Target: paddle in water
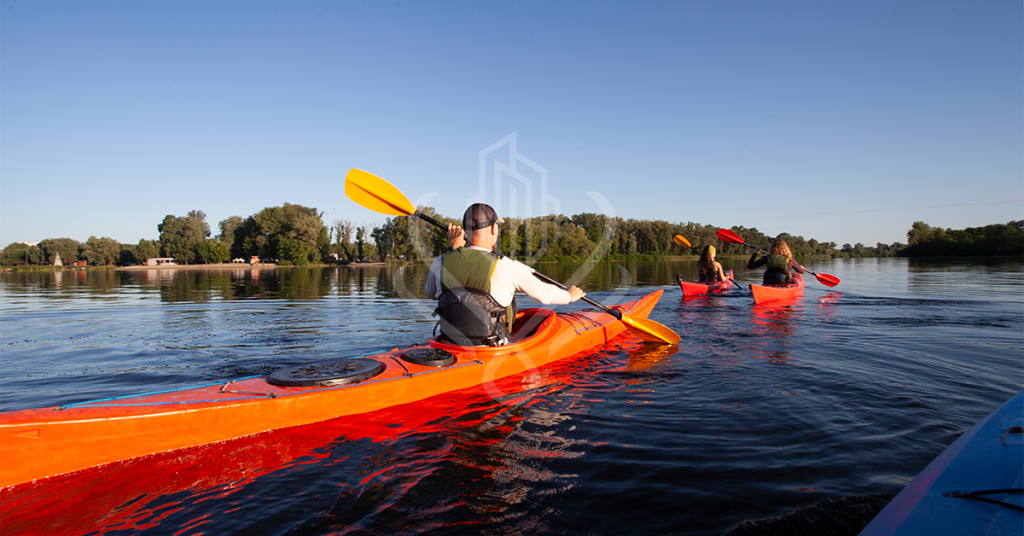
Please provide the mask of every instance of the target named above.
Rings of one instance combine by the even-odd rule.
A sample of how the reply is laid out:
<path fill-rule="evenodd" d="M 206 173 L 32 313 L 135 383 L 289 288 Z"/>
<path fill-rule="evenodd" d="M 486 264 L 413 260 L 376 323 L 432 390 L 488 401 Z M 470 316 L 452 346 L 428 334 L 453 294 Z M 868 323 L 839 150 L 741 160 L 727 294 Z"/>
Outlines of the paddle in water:
<path fill-rule="evenodd" d="M 679 245 L 691 249 L 696 255 L 702 255 L 699 251 L 691 245 L 690 241 L 682 235 L 677 234 L 674 238 L 674 242 Z M 733 278 L 727 277 L 728 281 L 729 280 L 739 288 L 742 289 L 743 287 L 737 282 Z"/>
<path fill-rule="evenodd" d="M 410 201 L 401 191 L 385 180 L 371 173 L 357 169 L 351 169 L 346 177 L 345 192 L 350 199 L 364 207 L 379 213 L 397 216 L 416 216 L 437 227 L 447 230 L 447 225 L 425 214 L 418 212 Z M 624 315 L 621 310 L 607 307 L 587 297 L 582 297 L 584 301 L 613 316 L 624 323 L 631 332 L 645 341 L 676 344 L 681 340 L 680 336 L 662 324 L 646 318 L 637 318 Z M 542 280 L 563 289 L 568 287 L 530 268 L 533 275 Z"/>
<path fill-rule="evenodd" d="M 744 245 L 755 249 L 759 251 L 764 251 L 759 248 L 745 243 L 743 239 L 739 235 L 728 229 L 720 228 L 717 233 L 718 238 L 726 242 L 734 243 Z M 828 274 L 819 274 L 804 268 L 805 271 L 815 276 L 818 281 L 824 285 L 831 287 L 838 285 L 842 281 L 838 278 Z"/>

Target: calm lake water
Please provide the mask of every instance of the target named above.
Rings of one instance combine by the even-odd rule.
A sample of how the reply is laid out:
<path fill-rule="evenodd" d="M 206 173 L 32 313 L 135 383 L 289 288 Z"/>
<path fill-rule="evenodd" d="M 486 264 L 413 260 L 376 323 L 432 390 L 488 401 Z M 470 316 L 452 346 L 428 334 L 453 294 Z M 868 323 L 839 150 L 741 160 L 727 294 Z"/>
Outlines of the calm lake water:
<path fill-rule="evenodd" d="M 755 307 L 747 285 L 761 276 L 742 268 L 746 259 L 725 259 L 744 289 L 716 296 L 683 299 L 674 276 L 694 277 L 693 262 L 542 264 L 534 267 L 557 279 L 582 286 L 594 300 L 613 305 L 661 288 L 666 291 L 651 317 L 683 336 L 679 346 L 642 346 L 626 339 L 501 383 L 498 390 L 471 389 L 383 411 L 122 463 L 0 492 L 0 528 L 5 536 L 19 534 L 614 534 L 720 534 L 745 520 L 776 516 L 823 500 L 899 490 L 960 434 L 1024 387 L 1024 266 L 1019 259 L 929 261 L 870 259 L 810 261 L 807 268 L 842 278 L 842 285 L 828 289 L 809 276 L 806 294 L 794 304 Z M 432 334 L 431 302 L 422 295 L 426 266 L 395 268 L 313 268 L 0 273 L 0 410 L 9 411 L 216 382 L 339 356 L 355 355 L 422 342 Z M 560 311 L 586 309 L 582 303 L 556 307 Z M 537 305 L 521 297 L 520 308 Z"/>

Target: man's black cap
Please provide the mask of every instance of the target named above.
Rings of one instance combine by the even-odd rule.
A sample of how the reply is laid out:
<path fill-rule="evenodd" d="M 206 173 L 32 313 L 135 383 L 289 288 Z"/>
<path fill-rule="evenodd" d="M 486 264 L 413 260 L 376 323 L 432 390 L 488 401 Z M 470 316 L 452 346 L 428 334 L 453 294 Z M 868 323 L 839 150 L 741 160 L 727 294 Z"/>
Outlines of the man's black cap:
<path fill-rule="evenodd" d="M 463 223 L 463 228 L 467 231 L 482 229 L 487 228 L 496 223 L 503 223 L 503 219 L 497 215 L 493 208 L 484 203 L 476 203 L 467 208 L 464 214 Z"/>

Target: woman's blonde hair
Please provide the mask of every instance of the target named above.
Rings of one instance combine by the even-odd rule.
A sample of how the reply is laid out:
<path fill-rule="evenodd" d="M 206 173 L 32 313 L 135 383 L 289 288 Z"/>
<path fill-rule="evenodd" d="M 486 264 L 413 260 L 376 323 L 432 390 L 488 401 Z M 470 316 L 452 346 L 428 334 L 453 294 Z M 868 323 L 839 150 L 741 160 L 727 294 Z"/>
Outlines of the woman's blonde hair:
<path fill-rule="evenodd" d="M 786 242 L 782 238 L 777 238 L 771 244 L 769 254 L 781 255 L 790 259 L 794 258 L 793 257 L 792 253 Z"/>

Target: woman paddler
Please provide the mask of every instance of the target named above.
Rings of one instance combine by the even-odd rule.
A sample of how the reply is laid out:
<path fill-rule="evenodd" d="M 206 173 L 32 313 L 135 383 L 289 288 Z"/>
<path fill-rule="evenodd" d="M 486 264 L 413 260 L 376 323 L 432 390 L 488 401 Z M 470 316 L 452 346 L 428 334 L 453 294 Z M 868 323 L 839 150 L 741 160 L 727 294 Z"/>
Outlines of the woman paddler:
<path fill-rule="evenodd" d="M 715 260 L 716 250 L 712 245 L 707 245 L 703 250 L 697 264 L 698 276 L 698 283 L 726 281 L 726 277 L 721 264 Z"/>
<path fill-rule="evenodd" d="M 801 277 L 805 270 L 802 266 L 794 260 L 791 250 L 783 239 L 777 238 L 772 243 L 766 256 L 757 260 L 757 255 L 764 252 L 759 249 L 755 250 L 747 264 L 747 269 L 755 269 L 762 266 L 767 266 L 763 278 L 763 284 L 766 286 L 794 284 L 794 277 Z"/>

